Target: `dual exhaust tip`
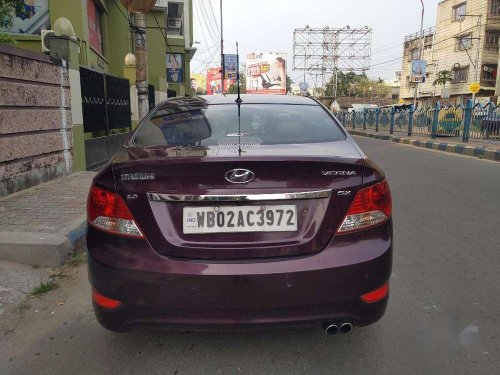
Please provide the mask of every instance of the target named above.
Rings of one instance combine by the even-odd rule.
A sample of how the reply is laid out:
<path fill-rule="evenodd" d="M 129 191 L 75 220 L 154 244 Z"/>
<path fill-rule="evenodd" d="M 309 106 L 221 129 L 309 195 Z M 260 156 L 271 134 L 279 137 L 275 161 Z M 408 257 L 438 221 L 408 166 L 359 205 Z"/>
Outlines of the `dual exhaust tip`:
<path fill-rule="evenodd" d="M 346 334 L 352 331 L 352 324 L 349 322 L 342 322 L 337 324 L 337 323 L 326 322 L 323 325 L 324 332 L 328 335 L 332 336 L 337 334 L 339 332 L 345 334 Z"/>

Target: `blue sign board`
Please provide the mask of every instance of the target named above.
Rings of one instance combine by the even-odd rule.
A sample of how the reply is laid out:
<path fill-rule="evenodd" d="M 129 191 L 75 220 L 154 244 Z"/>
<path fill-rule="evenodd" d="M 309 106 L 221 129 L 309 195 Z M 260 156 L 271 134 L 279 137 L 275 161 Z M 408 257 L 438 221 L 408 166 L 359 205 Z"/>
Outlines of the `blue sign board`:
<path fill-rule="evenodd" d="M 236 80 L 237 76 L 238 68 L 238 58 L 236 54 L 224 54 L 224 75 L 225 79 L 234 80 Z"/>

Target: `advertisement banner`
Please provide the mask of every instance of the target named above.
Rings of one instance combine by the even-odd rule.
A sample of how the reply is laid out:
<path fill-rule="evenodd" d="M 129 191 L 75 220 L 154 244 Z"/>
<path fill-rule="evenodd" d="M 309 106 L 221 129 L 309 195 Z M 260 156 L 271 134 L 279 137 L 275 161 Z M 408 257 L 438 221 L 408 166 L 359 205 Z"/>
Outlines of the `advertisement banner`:
<path fill-rule="evenodd" d="M 167 83 L 184 83 L 183 66 L 183 54 L 179 53 L 167 53 Z"/>
<path fill-rule="evenodd" d="M 11 33 L 33 35 L 40 35 L 42 30 L 46 30 L 50 29 L 50 21 L 48 4 L 48 0 L 25 0 L 17 7 L 12 19 L 12 24 L 9 28 L 1 30 Z M 1 5 L 5 2 L 0 1 Z"/>
<path fill-rule="evenodd" d="M 215 68 L 208 68 L 206 78 L 206 94 L 209 95 L 217 94 L 221 94 L 223 89 L 226 93 L 230 87 L 236 83 L 236 79 L 228 79 L 224 80 L 224 87 L 222 87 L 222 82 L 221 67 Z"/>
<path fill-rule="evenodd" d="M 207 70 L 206 83 L 206 91 L 207 95 L 219 94 L 222 93 L 221 67 L 216 67 L 218 68 L 208 68 Z"/>
<path fill-rule="evenodd" d="M 224 76 L 226 80 L 236 80 L 237 78 L 238 62 L 238 58 L 236 54 L 224 54 Z"/>
<path fill-rule="evenodd" d="M 256 94 L 279 94 L 286 95 L 286 53 L 253 53 L 247 55 L 246 63 L 247 67 L 246 86 L 246 92 Z"/>
<path fill-rule="evenodd" d="M 412 61 L 411 82 L 416 83 L 424 83 L 425 81 L 427 64 L 425 60 L 414 60 Z"/>

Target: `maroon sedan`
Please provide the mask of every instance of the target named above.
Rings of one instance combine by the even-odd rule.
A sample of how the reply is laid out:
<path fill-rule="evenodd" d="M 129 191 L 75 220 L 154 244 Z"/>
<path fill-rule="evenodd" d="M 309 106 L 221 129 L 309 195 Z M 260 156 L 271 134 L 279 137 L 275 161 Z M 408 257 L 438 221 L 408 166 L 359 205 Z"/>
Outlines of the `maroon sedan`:
<path fill-rule="evenodd" d="M 127 331 L 139 326 L 151 325 L 183 330 L 314 325 L 322 326 L 328 334 L 350 331 L 353 326 L 366 326 L 381 318 L 387 307 L 392 260 L 391 194 L 383 173 L 367 157 L 328 110 L 310 97 L 241 95 L 241 102 L 233 95 L 213 97 L 176 98 L 161 103 L 144 119 L 120 152 L 94 179 L 88 199 L 88 230 L 87 235 L 89 274 L 96 317 L 103 326 L 114 331 Z"/>

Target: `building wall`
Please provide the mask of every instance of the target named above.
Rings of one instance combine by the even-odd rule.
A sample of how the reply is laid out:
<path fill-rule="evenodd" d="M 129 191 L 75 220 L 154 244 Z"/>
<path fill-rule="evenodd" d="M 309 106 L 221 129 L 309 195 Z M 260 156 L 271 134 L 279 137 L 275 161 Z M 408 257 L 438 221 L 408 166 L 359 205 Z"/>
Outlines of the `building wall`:
<path fill-rule="evenodd" d="M 400 89 L 400 98 L 409 100 L 414 97 L 414 86 L 410 83 L 412 59 L 412 51 L 419 49 L 421 44 L 419 33 L 416 33 L 405 41 L 403 51 L 403 59 L 401 72 Z M 435 78 L 435 65 L 433 62 L 433 56 L 432 51 L 434 43 L 435 31 L 431 30 L 427 30 L 425 35 L 422 59 L 427 61 L 427 73 L 426 82 L 419 85 L 420 96 L 431 95 L 434 89 L 432 83 Z"/>
<path fill-rule="evenodd" d="M 464 2 L 460 0 L 445 0 L 439 4 L 437 19 L 434 59 L 438 61 L 438 70 L 453 70 L 454 67 L 468 67 L 468 74 L 467 81 L 462 83 L 450 83 L 450 96 L 470 96 L 469 86 L 473 82 L 480 79 L 480 68 L 483 64 L 484 48 L 484 42 L 486 27 L 488 4 L 488 0 L 470 0 L 466 1 L 466 14 L 471 15 L 482 15 L 481 28 L 477 28 L 478 17 L 465 17 L 461 22 L 453 21 L 452 17 L 453 7 Z M 457 40 L 456 36 L 472 33 L 472 45 L 470 49 L 463 51 L 457 51 Z M 477 51 L 478 46 L 480 51 L 478 64 L 477 77 L 473 66 L 476 59 Z M 441 86 L 436 89 L 436 95 L 441 95 L 442 88 Z M 492 62 L 497 63 L 498 57 Z"/>
<path fill-rule="evenodd" d="M 73 0 L 69 1 L 49 0 L 50 24 L 54 24 L 57 18 L 66 16 L 71 22 L 76 34 L 80 39 L 80 50 L 79 61 L 80 65 L 111 74 L 123 77 L 124 59 L 126 54 L 133 51 L 133 37 L 129 30 L 128 24 L 122 13 L 128 14 L 118 0 L 94 0 L 102 7 L 104 14 L 103 29 L 104 47 L 103 54 L 90 47 L 87 8 L 87 0 Z M 149 83 L 154 85 L 157 92 L 166 95 L 156 95 L 161 98 L 166 97 L 167 89 L 175 90 L 178 96 L 188 93 L 189 82 L 190 62 L 186 57 L 184 63 L 184 83 L 167 85 L 166 74 L 166 54 L 168 50 L 177 53 L 185 53 L 187 48 L 191 48 L 193 37 L 193 27 L 192 0 L 175 0 L 184 4 L 185 31 L 183 37 L 168 37 L 165 43 L 166 25 L 164 11 L 169 1 L 159 1 L 158 3 L 166 6 L 156 8 L 155 13 L 158 22 L 163 29 L 159 29 L 151 12 L 147 16 L 148 60 Z M 41 51 L 41 41 L 39 36 L 33 36 L 15 35 L 19 47 L 39 52 Z"/>
<path fill-rule="evenodd" d="M 489 97 L 494 95 L 494 81 L 487 81 L 481 80 L 481 71 L 483 64 L 498 64 L 499 55 L 498 46 L 491 48 L 485 47 L 486 30 L 500 30 L 500 17 L 489 15 L 489 8 L 491 0 L 444 0 L 439 3 L 433 47 L 425 53 L 425 58 L 428 62 L 428 70 L 429 74 L 428 83 L 422 86 L 421 90 L 423 98 L 430 102 L 433 96 L 442 96 L 442 85 L 433 87 L 432 84 L 438 71 L 445 70 L 452 70 L 457 67 L 468 67 L 468 74 L 466 82 L 453 82 L 447 84 L 452 101 L 456 103 L 465 103 L 466 99 L 472 97 L 469 88 L 470 84 L 476 80 L 481 83 L 482 89 L 477 97 Z M 409 101 L 413 96 L 413 91 L 405 89 L 405 78 L 408 74 L 410 62 L 403 61 L 403 73 L 401 97 Z M 457 50 L 457 36 L 471 34 L 473 39 L 471 48 L 466 50 Z M 472 15 L 463 17 L 462 21 L 454 21 L 453 16 L 453 8 L 462 3 L 466 3 L 466 15 Z M 478 46 L 479 51 L 477 78 L 474 67 Z M 478 28 L 478 19 L 477 15 L 481 15 L 481 24 Z"/>
<path fill-rule="evenodd" d="M 24 189 L 71 172 L 72 162 L 72 137 L 71 98 L 69 86 L 69 76 L 67 67 L 51 62 L 48 56 L 9 46 L 0 44 L 0 196 Z"/>

